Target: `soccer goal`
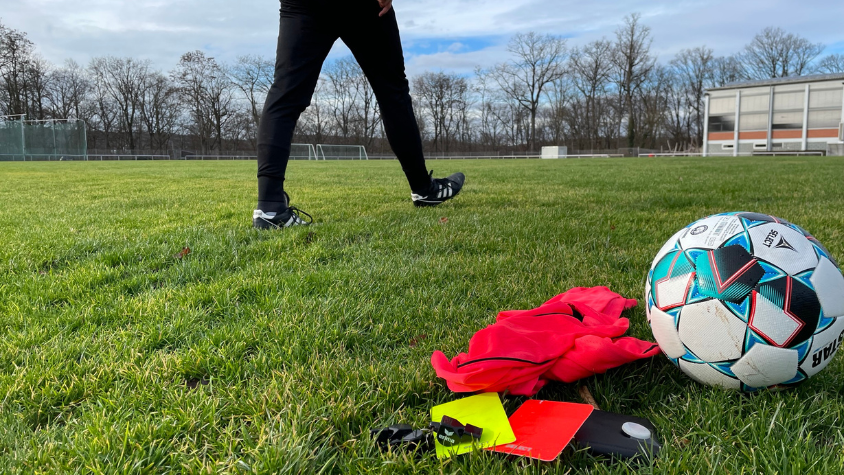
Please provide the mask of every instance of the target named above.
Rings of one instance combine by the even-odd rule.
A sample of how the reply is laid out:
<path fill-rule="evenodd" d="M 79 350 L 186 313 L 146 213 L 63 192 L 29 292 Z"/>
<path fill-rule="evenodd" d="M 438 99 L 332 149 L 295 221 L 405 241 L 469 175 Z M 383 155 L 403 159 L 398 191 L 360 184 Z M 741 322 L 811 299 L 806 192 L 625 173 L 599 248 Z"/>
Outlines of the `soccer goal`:
<path fill-rule="evenodd" d="M 336 145 L 318 144 L 316 151 L 318 160 L 369 160 L 364 146 L 354 145 Z"/>
<path fill-rule="evenodd" d="M 311 144 L 299 144 L 295 143 L 291 145 L 290 156 L 290 160 L 314 160 L 318 159 L 314 146 Z"/>
<path fill-rule="evenodd" d="M 84 121 L 72 119 L 26 120 L 24 115 L 0 117 L 0 160 L 33 161 L 87 160 L 86 128 Z"/>

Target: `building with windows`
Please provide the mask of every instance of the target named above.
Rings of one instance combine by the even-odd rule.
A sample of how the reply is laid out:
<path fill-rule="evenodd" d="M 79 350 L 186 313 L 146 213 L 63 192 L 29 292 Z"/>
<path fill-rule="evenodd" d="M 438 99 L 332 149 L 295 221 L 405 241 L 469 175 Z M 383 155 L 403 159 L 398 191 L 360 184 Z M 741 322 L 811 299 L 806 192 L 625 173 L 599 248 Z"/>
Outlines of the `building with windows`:
<path fill-rule="evenodd" d="M 705 94 L 704 156 L 728 155 L 733 156 L 775 152 L 822 152 L 832 155 L 844 155 L 844 125 L 841 120 L 844 109 L 844 74 L 814 75 L 732 83 L 722 87 L 709 89 Z"/>

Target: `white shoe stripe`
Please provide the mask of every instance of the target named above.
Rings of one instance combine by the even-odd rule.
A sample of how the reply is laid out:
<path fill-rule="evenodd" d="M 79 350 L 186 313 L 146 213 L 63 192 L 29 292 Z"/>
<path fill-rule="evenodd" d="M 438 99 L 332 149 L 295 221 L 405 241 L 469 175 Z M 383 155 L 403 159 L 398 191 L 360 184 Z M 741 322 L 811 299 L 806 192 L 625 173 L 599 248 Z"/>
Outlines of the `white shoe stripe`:
<path fill-rule="evenodd" d="M 438 184 L 438 188 L 436 192 L 425 196 L 413 193 L 411 195 L 412 200 L 417 202 L 432 203 L 440 203 L 455 196 L 458 192 L 449 184 L 444 186 Z"/>
<path fill-rule="evenodd" d="M 261 216 L 260 219 L 261 219 L 272 226 L 276 228 L 281 228 L 275 223 L 263 216 Z"/>

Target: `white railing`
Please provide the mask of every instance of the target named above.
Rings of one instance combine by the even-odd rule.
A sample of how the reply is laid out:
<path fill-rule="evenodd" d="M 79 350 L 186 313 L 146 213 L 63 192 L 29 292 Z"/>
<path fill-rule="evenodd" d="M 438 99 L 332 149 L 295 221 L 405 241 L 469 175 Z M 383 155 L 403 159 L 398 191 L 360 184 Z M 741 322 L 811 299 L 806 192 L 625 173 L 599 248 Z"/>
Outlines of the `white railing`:
<path fill-rule="evenodd" d="M 257 159 L 257 155 L 187 155 L 182 159 L 187 160 L 252 160 Z"/>
<path fill-rule="evenodd" d="M 136 161 L 140 160 L 144 161 L 153 160 L 171 160 L 171 156 L 162 154 L 89 154 L 85 160 L 88 161 Z"/>
<path fill-rule="evenodd" d="M 640 153 L 637 157 L 699 157 L 704 155 L 698 152 L 664 152 L 662 153 Z M 714 155 L 713 153 L 709 155 Z"/>
<path fill-rule="evenodd" d="M 87 155 L 53 154 L 28 154 L 0 154 L 0 161 L 83 161 L 87 160 Z"/>
<path fill-rule="evenodd" d="M 755 156 L 825 156 L 827 152 L 823 151 L 789 151 L 757 151 L 751 152 Z"/>

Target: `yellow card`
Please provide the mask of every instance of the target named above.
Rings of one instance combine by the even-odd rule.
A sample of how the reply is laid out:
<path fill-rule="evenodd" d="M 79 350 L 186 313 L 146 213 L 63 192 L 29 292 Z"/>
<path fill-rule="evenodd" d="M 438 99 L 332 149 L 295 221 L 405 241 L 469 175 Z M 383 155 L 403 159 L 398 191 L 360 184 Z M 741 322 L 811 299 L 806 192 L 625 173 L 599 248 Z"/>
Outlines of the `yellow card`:
<path fill-rule="evenodd" d="M 433 407 L 431 411 L 432 421 L 440 423 L 444 415 L 457 419 L 460 423 L 472 425 L 484 429 L 480 440 L 474 442 L 474 446 L 480 449 L 514 442 L 516 437 L 511 427 L 505 411 L 497 393 L 485 393 Z M 446 448 L 436 441 L 436 454 L 440 459 L 471 452 L 473 448 L 473 443 L 466 443 Z"/>

